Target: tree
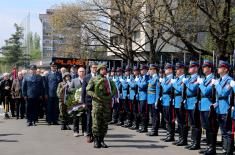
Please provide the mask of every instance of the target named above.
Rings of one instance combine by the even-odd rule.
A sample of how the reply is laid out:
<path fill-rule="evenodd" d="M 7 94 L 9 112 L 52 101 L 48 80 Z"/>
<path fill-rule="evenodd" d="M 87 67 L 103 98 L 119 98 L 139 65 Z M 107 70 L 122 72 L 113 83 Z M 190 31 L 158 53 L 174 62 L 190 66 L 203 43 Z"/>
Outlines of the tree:
<path fill-rule="evenodd" d="M 4 56 L 4 63 L 11 66 L 21 66 L 25 65 L 25 60 L 26 56 L 23 53 L 22 38 L 23 40 L 23 28 L 19 26 L 16 24 L 14 24 L 14 26 L 16 30 L 17 31 L 13 34 L 11 36 L 8 40 L 5 40 L 5 46 L 2 47 L 2 53 Z"/>

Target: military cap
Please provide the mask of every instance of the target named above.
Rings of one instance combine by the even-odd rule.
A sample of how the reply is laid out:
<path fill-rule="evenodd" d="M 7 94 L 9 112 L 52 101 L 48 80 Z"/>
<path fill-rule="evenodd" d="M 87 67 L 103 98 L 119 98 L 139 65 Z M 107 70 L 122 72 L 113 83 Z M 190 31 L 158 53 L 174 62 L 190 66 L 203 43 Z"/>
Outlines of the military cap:
<path fill-rule="evenodd" d="M 63 73 L 62 77 L 63 79 L 67 76 L 68 76 L 72 77 L 71 76 L 69 72 L 64 72 L 66 73 Z"/>
<path fill-rule="evenodd" d="M 126 71 L 131 71 L 131 70 L 130 66 L 126 66 L 125 71 L 128 72 Z"/>
<path fill-rule="evenodd" d="M 179 62 L 175 64 L 175 69 L 185 68 L 184 67 L 186 66 L 182 63 Z"/>
<path fill-rule="evenodd" d="M 118 66 L 116 71 L 119 72 L 123 72 L 123 69 L 119 67 Z"/>
<path fill-rule="evenodd" d="M 208 67 L 212 68 L 213 67 L 213 63 L 212 62 L 208 60 L 204 60 L 202 66 L 203 67 Z"/>
<path fill-rule="evenodd" d="M 189 68 L 194 67 L 199 67 L 199 63 L 196 61 L 190 61 Z"/>
<path fill-rule="evenodd" d="M 172 64 L 168 63 L 167 62 L 164 68 L 165 69 L 167 69 L 172 68 L 173 70 L 174 66 Z"/>
<path fill-rule="evenodd" d="M 219 63 L 218 68 L 224 67 L 229 69 L 230 67 L 229 63 L 226 61 L 220 60 Z"/>
<path fill-rule="evenodd" d="M 103 64 L 99 64 L 97 68 L 97 72 L 102 68 L 107 68 L 107 66 Z"/>
<path fill-rule="evenodd" d="M 37 70 L 37 66 L 35 65 L 31 65 L 30 68 L 32 70 Z"/>
<path fill-rule="evenodd" d="M 55 65 L 57 64 L 53 61 L 50 63 L 50 66 Z"/>
<path fill-rule="evenodd" d="M 134 66 L 133 69 L 133 71 L 139 71 L 139 68 L 136 66 Z"/>
<path fill-rule="evenodd" d="M 149 67 L 149 69 L 157 69 L 159 67 L 155 64 L 150 64 Z"/>
<path fill-rule="evenodd" d="M 111 70 L 111 72 L 116 72 L 115 67 L 112 67 Z"/>
<path fill-rule="evenodd" d="M 148 66 L 147 66 L 143 64 L 140 66 L 140 70 L 148 70 Z"/>

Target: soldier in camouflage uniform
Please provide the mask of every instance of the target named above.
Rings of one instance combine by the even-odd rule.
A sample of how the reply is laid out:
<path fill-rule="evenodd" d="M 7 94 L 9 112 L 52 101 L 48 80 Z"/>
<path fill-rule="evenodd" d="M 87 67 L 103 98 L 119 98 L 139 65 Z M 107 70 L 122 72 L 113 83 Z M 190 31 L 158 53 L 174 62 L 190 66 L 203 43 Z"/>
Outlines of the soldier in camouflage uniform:
<path fill-rule="evenodd" d="M 69 86 L 69 82 L 71 78 L 71 75 L 67 72 L 66 71 L 63 75 L 63 81 L 59 83 L 58 87 L 57 88 L 57 95 L 59 99 L 60 118 L 61 120 L 61 130 L 71 130 L 71 129 L 68 125 L 68 117 L 66 101 L 67 94 Z"/>
<path fill-rule="evenodd" d="M 94 148 L 105 148 L 109 147 L 104 143 L 104 136 L 106 135 L 108 128 L 108 122 L 110 118 L 112 97 L 117 94 L 116 93 L 116 89 L 115 84 L 112 80 L 110 80 L 105 76 L 107 71 L 106 70 L 106 66 L 104 65 L 99 65 L 98 67 L 98 71 L 99 75 L 95 77 L 94 77 L 90 80 L 86 89 L 88 95 L 92 96 L 92 130 L 94 138 Z"/>

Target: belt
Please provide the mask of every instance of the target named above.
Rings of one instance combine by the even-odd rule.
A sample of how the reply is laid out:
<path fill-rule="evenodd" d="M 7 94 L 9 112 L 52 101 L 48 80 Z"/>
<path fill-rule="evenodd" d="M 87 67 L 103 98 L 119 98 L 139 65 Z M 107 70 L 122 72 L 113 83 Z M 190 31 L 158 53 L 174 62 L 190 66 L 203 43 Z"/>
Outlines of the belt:
<path fill-rule="evenodd" d="M 228 97 L 219 97 L 218 100 L 228 100 Z"/>
<path fill-rule="evenodd" d="M 182 94 L 175 94 L 175 96 L 182 96 Z"/>
<path fill-rule="evenodd" d="M 171 91 L 169 94 L 169 92 L 167 93 L 162 93 L 165 95 L 171 95 Z"/>
<path fill-rule="evenodd" d="M 187 96 L 187 98 L 190 98 L 197 97 L 197 95 L 192 95 L 194 96 Z"/>

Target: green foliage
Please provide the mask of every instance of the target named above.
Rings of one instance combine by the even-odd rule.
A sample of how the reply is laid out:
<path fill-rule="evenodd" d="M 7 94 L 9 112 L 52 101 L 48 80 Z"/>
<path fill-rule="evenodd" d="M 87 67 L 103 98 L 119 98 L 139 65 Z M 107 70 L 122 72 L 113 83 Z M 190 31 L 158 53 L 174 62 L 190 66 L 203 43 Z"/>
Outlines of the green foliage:
<path fill-rule="evenodd" d="M 22 66 L 24 64 L 25 58 L 24 60 L 23 49 L 22 41 L 23 39 L 23 28 L 19 26 L 16 24 L 14 24 L 16 31 L 15 33 L 11 35 L 11 37 L 7 40 L 5 40 L 5 46 L 2 47 L 4 58 L 3 63 L 12 66 Z"/>

